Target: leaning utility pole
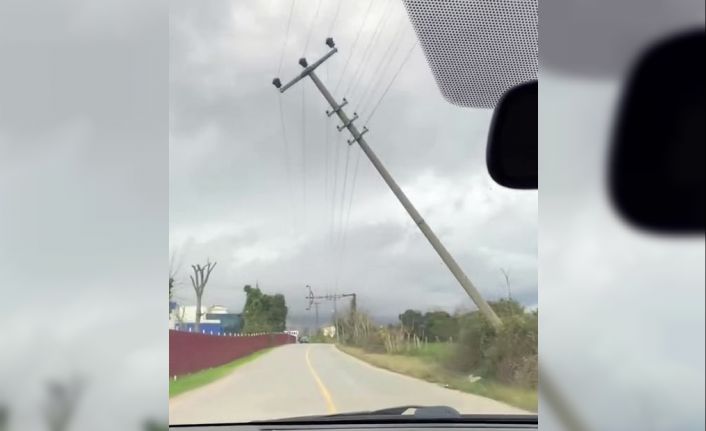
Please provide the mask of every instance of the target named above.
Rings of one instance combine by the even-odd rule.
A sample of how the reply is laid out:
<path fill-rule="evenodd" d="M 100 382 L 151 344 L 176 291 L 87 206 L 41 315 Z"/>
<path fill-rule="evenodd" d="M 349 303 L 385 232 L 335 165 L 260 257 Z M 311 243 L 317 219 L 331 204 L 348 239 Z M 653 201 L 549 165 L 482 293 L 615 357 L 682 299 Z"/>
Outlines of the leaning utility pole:
<path fill-rule="evenodd" d="M 273 84 L 282 93 L 308 75 L 333 109 L 326 112 L 329 117 L 336 113 L 343 124 L 337 127 L 339 132 L 347 128 L 353 136 L 353 140 L 348 140 L 349 146 L 357 142 L 361 149 L 369 159 L 398 199 L 449 269 L 483 314 L 496 329 L 502 327 L 502 322 L 471 282 L 415 208 L 368 145 L 363 136 L 368 130 L 365 126 L 361 133 L 353 123 L 358 118 L 356 113 L 351 120 L 342 109 L 347 103 L 345 97 L 342 104 L 338 104 L 325 86 L 314 72 L 317 67 L 337 52 L 332 38 L 327 38 L 326 43 L 331 49 L 326 55 L 311 65 L 308 64 L 305 58 L 300 58 L 299 63 L 304 69 L 299 75 L 283 86 L 279 78 L 273 79 Z M 566 428 L 575 431 L 585 431 L 589 429 L 570 407 L 565 399 L 546 373 L 540 367 L 539 372 L 542 376 L 543 383 L 540 387 L 541 392 L 560 417 Z M 353 295 L 353 305 L 356 299 Z"/>
<path fill-rule="evenodd" d="M 479 309 L 495 328 L 502 327 L 502 322 L 485 300 L 435 234 L 421 216 L 369 146 L 363 136 L 368 130 L 365 126 L 362 132 L 352 123 L 358 118 L 356 112 L 351 119 L 342 109 L 347 103 L 345 97 L 339 105 L 326 87 L 316 74 L 315 69 L 337 52 L 333 39 L 329 37 L 325 41 L 331 50 L 315 63 L 309 65 L 305 58 L 300 58 L 299 63 L 304 69 L 299 75 L 283 86 L 279 78 L 273 79 L 273 84 L 282 93 L 307 76 L 309 76 L 333 110 L 325 112 L 330 117 L 335 113 L 342 122 L 337 128 L 339 132 L 347 128 L 354 138 L 347 141 L 349 145 L 357 143 L 403 206 L 457 280 L 469 295 Z"/>

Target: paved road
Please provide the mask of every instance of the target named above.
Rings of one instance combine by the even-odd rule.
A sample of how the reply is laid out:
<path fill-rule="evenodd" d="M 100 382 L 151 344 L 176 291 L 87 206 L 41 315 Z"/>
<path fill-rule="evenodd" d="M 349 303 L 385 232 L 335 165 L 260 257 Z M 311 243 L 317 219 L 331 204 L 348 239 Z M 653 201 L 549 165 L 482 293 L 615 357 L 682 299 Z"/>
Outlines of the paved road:
<path fill-rule="evenodd" d="M 463 413 L 522 413 L 526 412 L 493 400 L 444 388 L 438 385 L 376 368 L 342 352 L 331 345 L 321 344 L 293 344 L 279 347 L 257 359 L 238 368 L 231 374 L 206 386 L 170 399 L 170 424 L 238 422 L 300 416 L 370 410 L 410 404 L 423 405 L 448 405 Z"/>

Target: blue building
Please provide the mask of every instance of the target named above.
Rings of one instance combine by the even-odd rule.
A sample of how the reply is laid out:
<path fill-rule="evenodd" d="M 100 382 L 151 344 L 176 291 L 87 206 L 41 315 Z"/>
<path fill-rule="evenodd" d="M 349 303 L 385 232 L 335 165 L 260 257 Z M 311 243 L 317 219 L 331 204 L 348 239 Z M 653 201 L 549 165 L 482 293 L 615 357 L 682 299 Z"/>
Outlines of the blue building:
<path fill-rule="evenodd" d="M 201 313 L 200 332 L 218 334 L 229 333 L 240 333 L 242 330 L 243 322 L 242 315 L 238 313 L 229 313 L 225 307 L 219 306 L 212 306 L 207 308 L 203 306 Z M 196 307 L 192 306 L 180 306 L 176 305 L 170 312 L 170 328 L 181 331 L 195 332 L 196 311 Z M 170 309 L 173 307 L 170 302 Z"/>

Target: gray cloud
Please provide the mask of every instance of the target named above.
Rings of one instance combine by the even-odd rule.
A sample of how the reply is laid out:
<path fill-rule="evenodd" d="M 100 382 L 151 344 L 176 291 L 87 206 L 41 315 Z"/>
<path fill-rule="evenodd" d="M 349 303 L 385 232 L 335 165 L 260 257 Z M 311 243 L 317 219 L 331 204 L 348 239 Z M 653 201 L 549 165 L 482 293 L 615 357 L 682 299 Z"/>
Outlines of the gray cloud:
<path fill-rule="evenodd" d="M 3 299 L 0 303 L 0 337 L 3 346 L 0 358 L 0 402 L 9 404 L 13 429 L 42 429 L 40 409 L 47 395 L 45 384 L 50 379 L 63 379 L 76 372 L 88 380 L 87 392 L 76 418 L 75 429 L 135 429 L 148 417 L 166 420 L 167 379 L 153 381 L 147 377 L 167 374 L 166 290 L 162 288 L 167 270 L 168 238 L 168 174 L 167 59 L 168 33 L 165 2 L 102 2 L 100 6 L 79 1 L 51 2 L 38 8 L 13 0 L 3 3 L 0 13 L 0 50 L 3 59 L 0 98 L 0 269 L 3 276 Z"/>

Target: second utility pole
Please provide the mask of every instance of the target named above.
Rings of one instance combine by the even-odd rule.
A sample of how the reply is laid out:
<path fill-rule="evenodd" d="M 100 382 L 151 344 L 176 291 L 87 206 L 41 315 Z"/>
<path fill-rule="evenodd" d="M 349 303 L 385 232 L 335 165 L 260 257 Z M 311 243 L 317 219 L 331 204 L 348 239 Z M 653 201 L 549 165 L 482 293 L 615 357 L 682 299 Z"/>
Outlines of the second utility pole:
<path fill-rule="evenodd" d="M 300 58 L 299 63 L 304 69 L 298 76 L 283 86 L 278 78 L 273 79 L 273 83 L 282 93 L 304 77 L 310 77 L 316 86 L 323 95 L 331 107 L 332 111 L 326 111 L 329 117 L 336 114 L 342 122 L 342 126 L 337 126 L 339 132 L 347 128 L 353 136 L 353 140 L 348 140 L 349 146 L 357 142 L 361 149 L 366 155 L 387 184 L 454 276 L 475 303 L 478 308 L 494 327 L 498 328 L 502 327 L 502 322 L 471 282 L 457 263 L 406 196 L 362 136 L 368 131 L 364 126 L 362 133 L 353 123 L 358 117 L 356 113 L 350 119 L 342 109 L 347 102 L 344 97 L 342 104 L 338 104 L 326 87 L 314 72 L 315 69 L 330 57 L 338 51 L 331 37 L 325 41 L 331 49 L 326 55 L 309 66 L 305 58 Z"/>

